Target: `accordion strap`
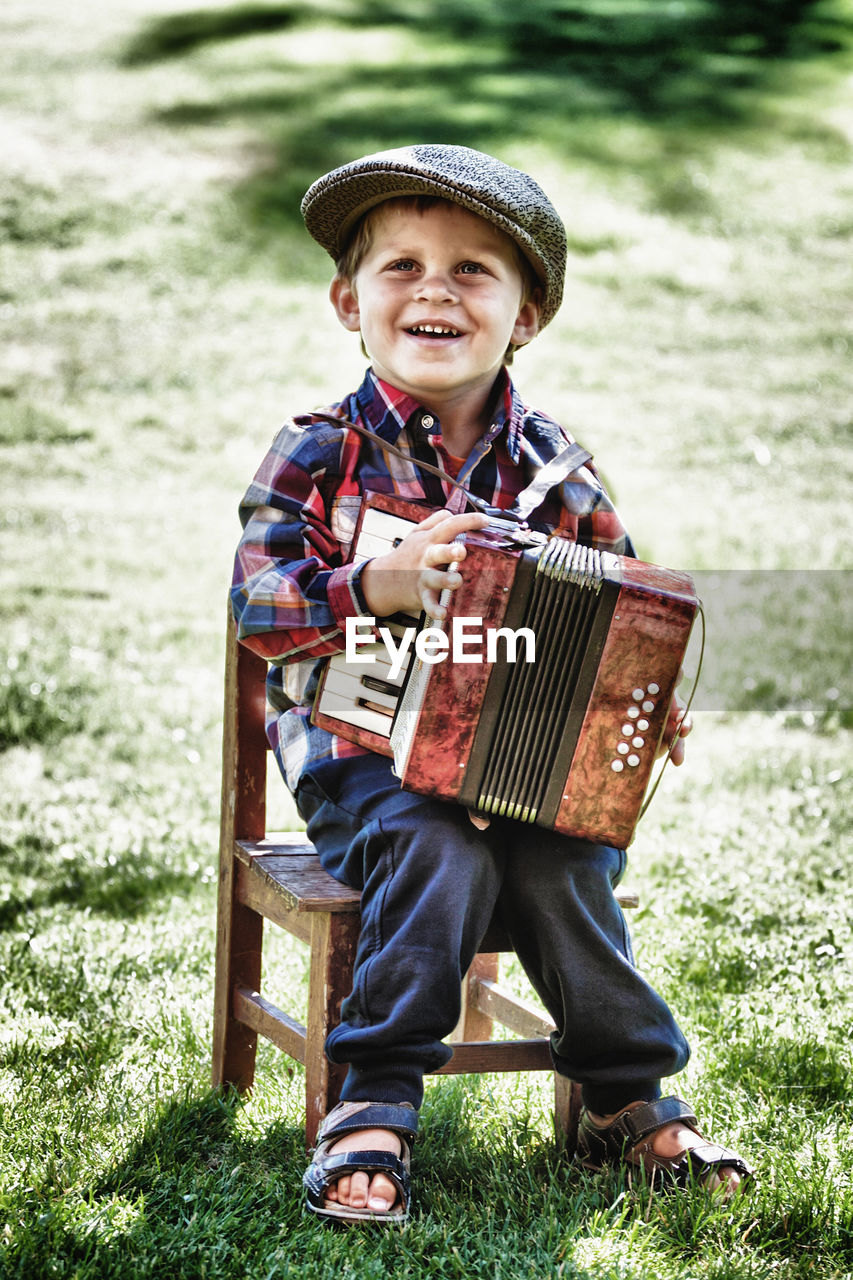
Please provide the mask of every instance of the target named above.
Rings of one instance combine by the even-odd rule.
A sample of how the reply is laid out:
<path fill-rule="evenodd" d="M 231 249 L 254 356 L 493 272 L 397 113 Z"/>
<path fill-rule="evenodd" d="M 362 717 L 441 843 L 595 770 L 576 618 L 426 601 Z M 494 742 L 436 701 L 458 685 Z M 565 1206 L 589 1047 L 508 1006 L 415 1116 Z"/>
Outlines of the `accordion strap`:
<path fill-rule="evenodd" d="M 374 431 L 348 419 L 315 411 L 312 416 L 342 429 L 348 429 L 378 445 L 383 451 L 400 458 L 418 468 L 432 474 L 462 493 L 473 508 L 486 514 L 495 514 L 505 519 L 513 519 L 522 525 L 544 500 L 550 489 L 564 481 L 568 476 L 591 460 L 592 455 L 577 443 L 569 444 L 540 470 L 532 482 L 520 491 L 511 507 L 505 510 L 497 510 L 482 499 L 471 493 L 469 489 L 440 467 L 420 460 L 386 441 Z"/>
<path fill-rule="evenodd" d="M 591 460 L 592 455 L 580 445 L 573 442 L 565 447 L 540 470 L 532 481 L 517 496 L 511 508 L 502 514 L 525 521 L 545 499 L 551 488 L 562 483 L 569 475 L 578 470 Z"/>

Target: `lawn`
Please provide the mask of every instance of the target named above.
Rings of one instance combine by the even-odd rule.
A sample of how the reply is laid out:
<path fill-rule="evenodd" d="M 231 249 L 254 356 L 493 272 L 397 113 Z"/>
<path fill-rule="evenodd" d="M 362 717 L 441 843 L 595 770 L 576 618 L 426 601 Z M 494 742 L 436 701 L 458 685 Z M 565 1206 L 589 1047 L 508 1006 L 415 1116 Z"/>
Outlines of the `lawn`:
<path fill-rule="evenodd" d="M 572 1280 L 841 1280 L 853 1276 L 851 829 L 851 368 L 853 297 L 853 19 L 847 4 L 779 5 L 776 26 L 750 23 L 751 6 L 586 4 L 568 12 L 539 0 L 524 9 L 502 2 L 188 6 L 186 14 L 164 0 L 5 1 L 0 19 L 0 476 L 0 1275 L 19 1278 L 272 1280 L 292 1276 L 568 1277 Z M 639 961 L 675 1009 L 695 1052 L 678 1086 L 714 1134 L 752 1157 L 760 1176 L 750 1196 L 724 1207 L 699 1194 L 652 1199 L 569 1166 L 552 1143 L 548 1081 L 536 1076 L 430 1081 L 417 1151 L 414 1219 L 402 1233 L 319 1231 L 302 1210 L 301 1070 L 264 1046 L 254 1095 L 244 1104 L 209 1091 L 224 613 L 239 498 L 282 417 L 350 390 L 362 372 L 357 342 L 337 328 L 324 294 L 329 265 L 296 224 L 298 193 L 326 167 L 376 146 L 422 137 L 471 142 L 531 170 L 554 196 L 570 231 L 569 283 L 563 312 L 514 366 L 522 391 L 568 424 L 597 457 L 643 557 L 694 572 L 707 608 L 708 645 L 686 767 L 667 772 L 631 851 L 630 878 L 642 901 L 630 919 Z M 304 988 L 302 954 L 271 937 L 268 966 L 281 988 Z M 270 800 L 279 826 L 296 823 L 291 803 L 272 779 Z"/>

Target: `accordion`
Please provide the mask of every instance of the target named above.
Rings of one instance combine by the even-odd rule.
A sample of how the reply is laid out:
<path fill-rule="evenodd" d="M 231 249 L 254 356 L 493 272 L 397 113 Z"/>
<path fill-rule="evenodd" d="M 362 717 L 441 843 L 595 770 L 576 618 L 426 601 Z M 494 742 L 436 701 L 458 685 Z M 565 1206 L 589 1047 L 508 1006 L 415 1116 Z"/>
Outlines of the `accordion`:
<path fill-rule="evenodd" d="M 467 534 L 461 586 L 447 594 L 447 616 L 440 625 L 425 617 L 381 619 L 380 639 L 362 618 L 350 652 L 331 657 L 321 679 L 312 714 L 313 722 L 349 740 L 389 756 L 404 788 L 464 805 L 477 814 L 506 817 L 623 848 L 632 840 L 699 602 L 687 574 L 585 547 L 559 536 L 548 537 L 495 517 L 486 528 Z M 366 494 L 353 543 L 354 561 L 385 553 L 433 509 L 387 495 Z"/>

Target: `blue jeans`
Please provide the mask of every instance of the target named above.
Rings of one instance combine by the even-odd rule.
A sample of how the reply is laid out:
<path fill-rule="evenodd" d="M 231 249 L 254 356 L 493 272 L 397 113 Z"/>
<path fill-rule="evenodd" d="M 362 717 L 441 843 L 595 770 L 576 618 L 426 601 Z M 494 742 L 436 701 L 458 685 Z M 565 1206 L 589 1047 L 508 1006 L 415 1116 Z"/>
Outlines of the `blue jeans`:
<path fill-rule="evenodd" d="M 660 1097 L 659 1078 L 680 1071 L 690 1051 L 666 1004 L 635 968 L 624 916 L 612 892 L 625 867 L 625 852 L 505 819 L 494 819 L 484 832 L 475 828 L 462 807 L 401 790 L 387 759 L 374 754 L 323 763 L 301 777 L 296 802 L 326 871 L 361 893 L 361 928 L 351 993 L 343 1003 L 341 1023 L 328 1036 L 326 1051 L 331 1062 L 348 1064 L 344 1099 L 422 1103 L 424 1074 L 448 1062 L 452 1051 L 442 1042 L 459 1020 L 461 981 L 494 914 L 500 919 L 532 984 L 556 1025 L 550 1044 L 556 1071 L 582 1084 L 585 1104 L 597 1112 L 610 1113 L 634 1100 Z"/>

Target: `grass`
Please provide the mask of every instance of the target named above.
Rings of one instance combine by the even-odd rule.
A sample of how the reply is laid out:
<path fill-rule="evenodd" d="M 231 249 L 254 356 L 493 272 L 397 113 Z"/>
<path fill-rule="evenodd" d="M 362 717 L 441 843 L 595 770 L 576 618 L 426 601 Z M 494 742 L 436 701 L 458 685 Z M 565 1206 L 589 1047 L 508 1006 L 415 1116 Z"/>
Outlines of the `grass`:
<path fill-rule="evenodd" d="M 260 33 L 253 5 L 177 11 L 165 0 L 118 0 L 110 5 L 7 2 L 2 12 L 0 126 L 6 172 L 0 203 L 0 619 L 0 1275 L 18 1280 L 327 1276 L 568 1277 L 578 1280 L 848 1280 L 853 1274 L 853 1183 L 849 857 L 851 828 L 850 547 L 850 56 L 844 45 L 814 52 L 814 25 L 775 57 L 732 64 L 690 53 L 691 80 L 674 78 L 643 101 L 638 64 L 624 65 L 617 102 L 600 94 L 606 25 L 587 32 L 589 60 L 561 79 L 551 63 L 545 93 L 524 58 L 502 46 L 492 20 L 510 23 L 512 6 L 479 6 L 489 40 L 441 42 L 422 26 L 431 6 L 408 6 L 409 26 L 334 28 L 270 4 Z M 708 651 L 687 767 L 666 774 L 631 853 L 631 878 L 642 894 L 632 925 L 640 961 L 675 1009 L 695 1048 L 679 1086 L 714 1132 L 756 1160 L 761 1183 L 743 1202 L 723 1208 L 698 1195 L 650 1200 L 615 1176 L 591 1177 L 565 1165 L 551 1141 L 548 1082 L 538 1076 L 430 1081 L 416 1156 L 417 1209 L 404 1233 L 318 1231 L 301 1211 L 302 1085 L 299 1069 L 263 1047 L 255 1095 L 243 1105 L 208 1090 L 224 600 L 236 530 L 235 505 L 282 416 L 350 387 L 361 374 L 358 347 L 334 329 L 323 291 L 328 267 L 281 204 L 302 171 L 425 131 L 424 122 L 531 168 L 558 200 L 570 230 L 570 283 L 562 315 L 516 362 L 521 389 L 570 424 L 598 456 L 644 556 L 695 570 L 708 612 Z M 289 941 L 270 937 L 268 966 L 277 984 L 304 996 L 304 957 Z M 399 87 L 399 118 L 378 109 L 414 49 L 428 74 Z M 294 809 L 275 788 L 276 821 L 291 824 Z M 526 92 L 537 111 L 517 116 Z"/>

